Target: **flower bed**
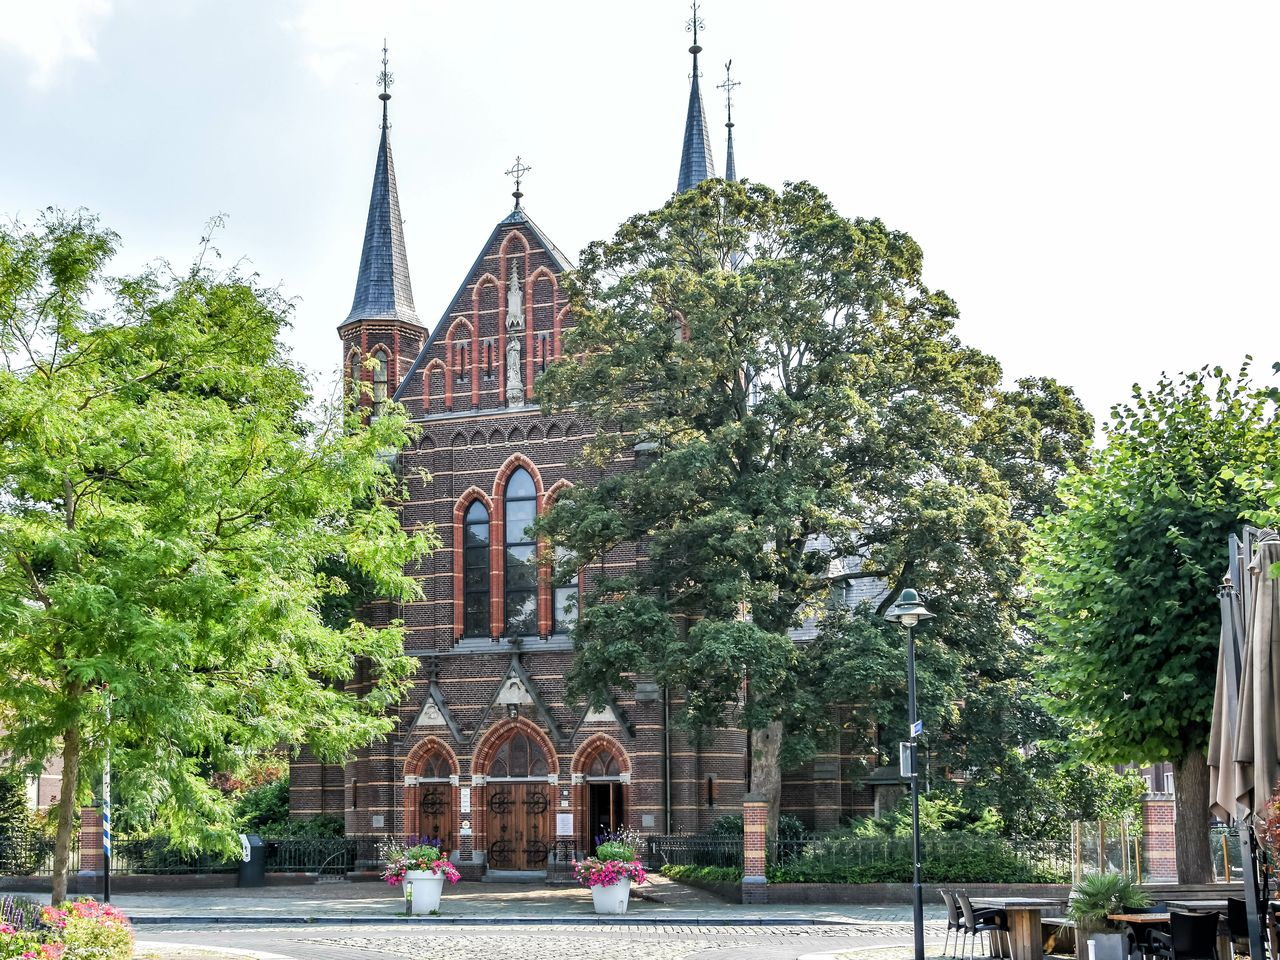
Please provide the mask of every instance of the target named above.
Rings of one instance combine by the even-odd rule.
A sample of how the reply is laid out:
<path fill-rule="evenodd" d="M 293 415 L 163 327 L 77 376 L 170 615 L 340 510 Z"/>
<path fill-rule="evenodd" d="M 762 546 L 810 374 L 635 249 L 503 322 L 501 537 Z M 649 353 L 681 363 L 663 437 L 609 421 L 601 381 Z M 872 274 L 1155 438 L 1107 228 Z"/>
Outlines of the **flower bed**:
<path fill-rule="evenodd" d="M 131 925 L 123 913 L 116 908 L 87 899 L 65 902 L 59 907 L 40 907 L 27 899 L 0 897 L 0 960 L 76 960 L 93 957 L 97 960 L 130 960 L 133 954 L 134 937 Z"/>

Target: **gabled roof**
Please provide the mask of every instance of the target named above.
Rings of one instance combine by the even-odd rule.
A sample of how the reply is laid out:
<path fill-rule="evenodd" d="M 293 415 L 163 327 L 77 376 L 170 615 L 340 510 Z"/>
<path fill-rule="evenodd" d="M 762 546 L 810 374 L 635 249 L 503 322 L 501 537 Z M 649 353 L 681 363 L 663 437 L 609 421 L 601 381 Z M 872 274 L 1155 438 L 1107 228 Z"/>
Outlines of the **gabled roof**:
<path fill-rule="evenodd" d="M 360 320 L 389 319 L 418 323 L 414 305 L 408 265 L 384 100 L 383 121 L 359 270 L 352 307 L 344 323 Z"/>
<path fill-rule="evenodd" d="M 392 399 L 399 403 L 413 376 L 426 361 L 437 339 L 448 326 L 447 321 L 456 303 L 481 267 L 487 252 L 501 231 L 512 225 L 522 226 L 532 233 L 539 243 L 548 253 L 559 273 L 573 269 L 573 264 L 565 254 L 547 238 L 545 234 L 521 208 L 517 208 L 495 226 L 481 248 L 475 260 L 464 277 L 459 287 L 445 305 L 444 310 L 432 329 L 422 349 L 399 384 Z"/>
<path fill-rule="evenodd" d="M 689 49 L 693 56 L 693 70 L 678 182 L 677 193 L 683 192 L 706 180 L 716 177 L 711 150 L 709 131 L 706 122 L 699 82 L 698 55 L 702 50 L 696 43 Z"/>

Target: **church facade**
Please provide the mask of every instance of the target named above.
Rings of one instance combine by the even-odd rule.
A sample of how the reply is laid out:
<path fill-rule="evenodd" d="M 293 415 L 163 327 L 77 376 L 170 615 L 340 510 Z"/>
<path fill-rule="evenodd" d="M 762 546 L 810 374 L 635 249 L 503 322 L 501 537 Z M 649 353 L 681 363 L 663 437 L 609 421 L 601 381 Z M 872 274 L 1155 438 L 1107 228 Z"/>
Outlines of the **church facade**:
<path fill-rule="evenodd" d="M 601 710 L 588 711 L 566 704 L 564 679 L 573 658 L 571 635 L 579 598 L 597 575 L 636 563 L 635 547 L 619 549 L 565 580 L 552 580 L 545 545 L 536 543 L 528 527 L 568 485 L 598 482 L 600 473 L 580 460 L 594 425 L 571 415 L 545 415 L 533 398 L 538 374 L 562 358 L 564 334 L 574 325 L 560 279 L 571 263 L 522 208 L 518 179 L 514 209 L 491 229 L 452 299 L 429 327 L 415 312 L 383 91 L 382 129 L 353 306 L 337 330 L 345 377 L 363 383 L 371 415 L 386 401 L 402 403 L 422 433 L 397 463 L 409 493 L 399 510 L 406 529 L 434 524 L 443 546 L 411 571 L 423 588 L 420 601 L 377 605 L 367 613 L 371 623 L 405 622 L 406 653 L 419 661 L 412 693 L 399 708 L 396 731 L 343 766 L 325 765 L 304 754 L 291 767 L 291 811 L 298 816 L 329 814 L 344 818 L 348 836 L 436 839 L 471 876 L 490 871 L 537 874 L 553 863 L 592 852 L 598 836 L 627 825 L 643 834 L 696 833 L 724 814 L 740 813 L 747 774 L 746 732 L 725 729 L 698 747 L 668 725 L 669 693 L 642 679 Z M 866 810 L 869 797 L 850 788 L 838 744 L 784 784 L 784 809 L 819 829 Z M 697 73 L 697 41 L 678 191 L 715 176 Z M 733 176 L 731 121 L 727 173 Z M 629 470 L 635 461 L 623 460 L 608 469 Z"/>

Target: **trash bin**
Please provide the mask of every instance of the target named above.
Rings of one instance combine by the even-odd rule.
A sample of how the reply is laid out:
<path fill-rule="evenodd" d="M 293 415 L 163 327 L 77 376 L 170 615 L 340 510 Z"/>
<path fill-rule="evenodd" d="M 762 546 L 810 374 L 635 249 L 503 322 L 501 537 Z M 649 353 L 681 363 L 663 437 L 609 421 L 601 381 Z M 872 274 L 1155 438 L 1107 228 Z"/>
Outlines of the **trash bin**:
<path fill-rule="evenodd" d="M 242 856 L 238 876 L 238 887 L 253 887 L 265 885 L 265 874 L 267 846 L 258 834 L 241 834 Z"/>

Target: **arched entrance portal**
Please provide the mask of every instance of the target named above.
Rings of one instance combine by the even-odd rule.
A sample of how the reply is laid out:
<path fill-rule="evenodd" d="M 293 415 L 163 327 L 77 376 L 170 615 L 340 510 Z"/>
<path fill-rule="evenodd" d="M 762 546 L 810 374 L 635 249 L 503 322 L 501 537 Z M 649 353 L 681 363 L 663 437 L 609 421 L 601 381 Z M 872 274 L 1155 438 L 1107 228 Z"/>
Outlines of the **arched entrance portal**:
<path fill-rule="evenodd" d="M 456 766 L 451 753 L 437 741 L 432 740 L 419 745 L 406 761 L 406 769 L 415 771 L 406 775 L 405 804 L 405 832 L 409 843 L 434 843 L 446 852 L 456 850 L 456 813 L 454 801 Z"/>
<path fill-rule="evenodd" d="M 486 830 L 488 867 L 495 870 L 538 871 L 546 869 L 554 838 L 554 810 L 555 788 L 549 778 L 558 771 L 552 768 L 553 759 L 547 756 L 540 742 L 527 731 L 518 727 L 495 748 L 487 764 L 487 815 Z"/>
<path fill-rule="evenodd" d="M 585 835 L 579 834 L 589 855 L 594 855 L 597 845 L 608 835 L 614 834 L 628 824 L 627 795 L 629 778 L 629 766 L 625 753 L 616 741 L 604 735 L 596 735 L 583 745 L 574 761 L 574 771 L 581 783 L 579 807 L 585 817 Z"/>

